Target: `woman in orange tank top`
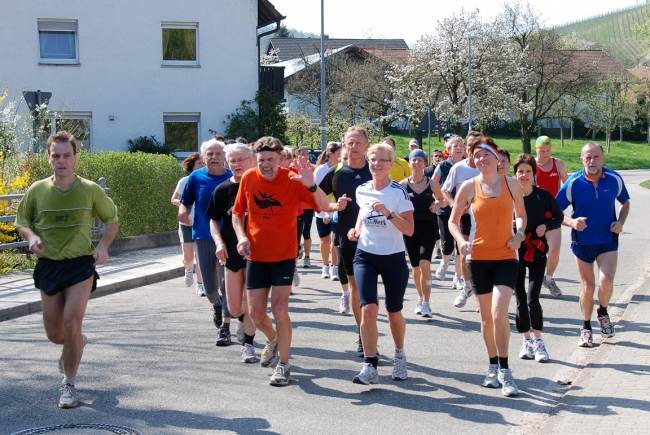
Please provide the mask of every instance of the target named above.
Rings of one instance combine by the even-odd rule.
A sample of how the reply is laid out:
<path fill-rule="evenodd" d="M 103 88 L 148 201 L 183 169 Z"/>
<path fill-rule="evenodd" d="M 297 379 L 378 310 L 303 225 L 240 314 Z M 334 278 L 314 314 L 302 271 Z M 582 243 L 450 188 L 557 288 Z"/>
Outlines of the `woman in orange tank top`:
<path fill-rule="evenodd" d="M 510 329 L 508 314 L 508 308 L 514 289 L 518 270 L 517 251 L 525 237 L 526 217 L 522 188 L 515 179 L 497 174 L 498 148 L 492 139 L 482 135 L 470 149 L 480 175 L 463 183 L 458 192 L 448 227 L 461 249 L 461 253 L 467 256 L 470 281 L 478 300 L 482 323 L 481 328 L 490 363 L 482 386 L 497 389 L 501 384 L 503 396 L 515 396 L 519 392 L 508 364 L 508 353 Z M 468 241 L 464 239 L 460 229 L 460 219 L 465 210 L 469 211 L 472 221 L 472 230 Z M 512 226 L 513 211 L 515 216 L 517 233 L 513 235 Z"/>

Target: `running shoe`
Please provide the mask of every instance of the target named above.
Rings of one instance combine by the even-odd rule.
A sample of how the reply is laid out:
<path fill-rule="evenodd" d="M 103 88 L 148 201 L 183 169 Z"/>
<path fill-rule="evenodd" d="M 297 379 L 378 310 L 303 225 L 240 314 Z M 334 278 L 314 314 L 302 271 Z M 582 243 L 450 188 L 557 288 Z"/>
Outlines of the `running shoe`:
<path fill-rule="evenodd" d="M 340 280 L 338 274 L 338 266 L 330 266 L 330 275 L 332 280 L 334 281 L 338 281 Z"/>
<path fill-rule="evenodd" d="M 189 270 L 185 270 L 184 279 L 184 280 L 186 287 L 191 287 L 194 283 L 194 277 L 193 279 L 194 271 L 194 267 L 192 266 Z"/>
<path fill-rule="evenodd" d="M 368 363 L 363 363 L 362 370 L 358 375 L 353 378 L 353 383 L 366 385 L 373 384 L 378 384 L 378 372 L 376 368 L 372 364 Z"/>
<path fill-rule="evenodd" d="M 229 346 L 232 344 L 230 331 L 229 326 L 229 324 L 225 323 L 219 328 L 219 330 L 218 337 L 216 341 L 216 346 L 220 347 Z"/>
<path fill-rule="evenodd" d="M 76 398 L 76 390 L 74 385 L 67 383 L 63 383 L 60 388 L 61 395 L 59 401 L 58 406 L 63 409 L 68 408 L 72 408 L 77 406 L 78 402 Z"/>
<path fill-rule="evenodd" d="M 277 340 L 272 343 L 266 339 L 266 345 L 262 352 L 260 360 L 260 365 L 264 367 L 268 367 L 272 365 L 277 361 L 278 357 L 278 344 Z"/>
<path fill-rule="evenodd" d="M 459 281 L 460 277 L 455 275 L 452 281 L 452 289 L 457 289 L 457 285 Z"/>
<path fill-rule="evenodd" d="M 449 264 L 450 263 L 445 264 L 441 262 L 435 273 L 435 275 L 436 279 L 440 280 L 444 280 L 446 275 Z"/>
<path fill-rule="evenodd" d="M 357 347 L 357 356 L 362 358 L 365 356 L 363 348 L 363 344 L 360 335 L 359 338 L 357 342 L 358 346 Z"/>
<path fill-rule="evenodd" d="M 255 363 L 256 359 L 255 350 L 253 346 L 250 344 L 246 343 L 242 345 L 241 350 L 241 359 L 243 363 Z"/>
<path fill-rule="evenodd" d="M 460 290 L 464 288 L 465 286 L 465 281 L 460 275 L 457 280 L 456 286 L 455 288 L 456 290 Z"/>
<path fill-rule="evenodd" d="M 196 286 L 196 295 L 202 297 L 208 296 L 206 295 L 205 289 L 202 283 L 197 283 Z"/>
<path fill-rule="evenodd" d="M 542 283 L 544 287 L 546 287 L 552 295 L 552 296 L 557 297 L 561 297 L 562 293 L 558 286 L 557 287 L 555 280 L 552 278 L 549 279 L 545 274 L 545 276 Z"/>
<path fill-rule="evenodd" d="M 516 384 L 512 375 L 512 371 L 509 367 L 508 369 L 500 369 L 498 379 L 502 386 L 502 394 L 506 397 L 513 397 L 518 394 L 519 390 Z"/>
<path fill-rule="evenodd" d="M 58 362 L 58 369 L 61 374 L 63 374 L 64 373 L 62 357 L 64 356 L 62 354 Z M 87 341 L 87 336 L 84 334 L 82 334 L 83 345 L 84 349 L 86 345 L 88 340 Z"/>
<path fill-rule="evenodd" d="M 468 298 L 471 297 L 472 293 L 471 289 L 466 285 L 459 292 L 457 296 L 454 301 L 454 305 L 456 308 L 460 308 L 464 307 Z"/>
<path fill-rule="evenodd" d="M 593 346 L 593 334 L 592 330 L 581 328 L 580 333 L 580 338 L 578 343 L 578 347 L 583 347 L 592 348 Z"/>
<path fill-rule="evenodd" d="M 350 296 L 348 295 L 349 296 L 342 295 L 341 298 L 339 309 L 339 313 L 342 314 L 349 314 L 350 312 Z"/>
<path fill-rule="evenodd" d="M 214 309 L 213 318 L 213 322 L 216 328 L 220 328 L 223 322 L 222 312 L 222 308 L 221 305 L 213 304 L 213 311 Z"/>
<path fill-rule="evenodd" d="M 524 339 L 521 347 L 519 353 L 519 358 L 522 359 L 533 359 L 534 357 L 534 350 L 533 341 L 530 339 Z"/>
<path fill-rule="evenodd" d="M 489 364 L 485 377 L 482 384 L 483 387 L 494 388 L 498 388 L 500 385 L 498 378 L 499 368 L 498 364 Z"/>
<path fill-rule="evenodd" d="M 540 338 L 536 338 L 533 342 L 534 351 L 535 355 L 535 360 L 538 362 L 544 362 L 548 361 L 549 357 L 545 347 L 545 344 L 541 337 Z"/>
<path fill-rule="evenodd" d="M 414 313 L 417 315 L 422 315 L 423 300 L 418 299 L 418 301 L 414 310 Z"/>
<path fill-rule="evenodd" d="M 323 267 L 322 265 L 322 270 L 321 277 L 324 279 L 329 279 L 330 277 L 330 266 L 326 265 L 324 265 Z"/>
<path fill-rule="evenodd" d="M 434 260 L 435 259 L 439 260 L 442 259 L 442 253 L 440 249 L 439 248 L 435 248 Z"/>
<path fill-rule="evenodd" d="M 311 268 L 311 262 L 309 257 L 305 257 L 303 261 L 303 268 Z"/>
<path fill-rule="evenodd" d="M 395 356 L 393 360 L 394 364 L 392 375 L 392 380 L 407 380 L 408 374 L 406 364 L 406 357 L 404 353 L 402 358 Z"/>
<path fill-rule="evenodd" d="M 243 344 L 245 337 L 245 332 L 244 323 L 238 319 L 236 321 L 236 337 L 239 343 Z"/>
<path fill-rule="evenodd" d="M 302 259 L 304 254 L 304 250 L 303 245 L 302 243 L 299 243 L 298 259 Z"/>
<path fill-rule="evenodd" d="M 290 371 L 290 367 L 283 363 L 278 362 L 274 372 L 269 381 L 270 385 L 275 386 L 284 386 L 288 385 L 291 379 Z"/>
<path fill-rule="evenodd" d="M 293 286 L 297 286 L 296 287 L 300 285 L 300 277 L 298 271 L 297 273 L 297 269 L 295 269 L 294 272 L 293 280 L 292 282 Z"/>
<path fill-rule="evenodd" d="M 422 307 L 421 314 L 423 318 L 432 318 L 432 314 L 429 302 L 422 302 Z"/>
<path fill-rule="evenodd" d="M 610 317 L 608 314 L 601 316 L 599 313 L 599 309 L 597 309 L 597 319 L 600 325 L 601 329 L 601 336 L 604 338 L 610 338 L 615 336 L 614 326 L 611 324 Z"/>

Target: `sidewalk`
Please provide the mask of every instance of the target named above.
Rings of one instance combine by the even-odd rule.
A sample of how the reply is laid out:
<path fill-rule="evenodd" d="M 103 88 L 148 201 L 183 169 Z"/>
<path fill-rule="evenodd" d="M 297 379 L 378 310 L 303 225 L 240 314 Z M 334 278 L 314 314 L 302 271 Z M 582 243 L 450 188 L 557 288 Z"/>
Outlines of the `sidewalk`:
<path fill-rule="evenodd" d="M 650 434 L 650 334 L 650 293 L 647 289 L 650 285 L 649 275 L 639 291 L 634 295 L 616 329 L 618 335 L 600 345 L 591 359 L 541 429 L 540 433 L 598 434 L 602 433 L 615 434 Z"/>
<path fill-rule="evenodd" d="M 175 278 L 183 275 L 182 258 L 180 245 L 160 248 L 145 249 L 125 252 L 109 259 L 107 263 L 97 268 L 100 277 L 97 288 L 93 295 L 95 297 Z M 0 275 L 0 321 L 40 311 L 41 307 L 40 292 L 33 287 L 32 270 Z"/>

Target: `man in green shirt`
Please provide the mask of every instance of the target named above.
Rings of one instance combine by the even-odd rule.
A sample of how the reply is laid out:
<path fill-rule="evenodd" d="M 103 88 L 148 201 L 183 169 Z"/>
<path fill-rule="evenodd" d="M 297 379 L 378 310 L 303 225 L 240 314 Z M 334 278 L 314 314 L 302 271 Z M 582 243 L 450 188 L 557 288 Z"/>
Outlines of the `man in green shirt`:
<path fill-rule="evenodd" d="M 96 287 L 97 273 L 94 266 L 107 262 L 108 256 L 107 250 L 114 238 L 118 228 L 117 210 L 113 202 L 97 184 L 77 176 L 74 171 L 77 160 L 75 138 L 64 130 L 47 138 L 48 162 L 54 171 L 53 176 L 36 182 L 30 187 L 19 205 L 16 217 L 16 228 L 29 245 L 29 250 L 39 256 L 34 272 L 35 287 L 41 290 L 44 327 L 49 340 L 64 347 L 58 368 L 64 373 L 59 408 L 71 408 L 77 405 L 74 382 L 87 338 L 82 333 L 82 321 L 90 294 Z M 95 249 L 91 242 L 91 228 L 93 215 L 106 223 L 105 233 Z"/>

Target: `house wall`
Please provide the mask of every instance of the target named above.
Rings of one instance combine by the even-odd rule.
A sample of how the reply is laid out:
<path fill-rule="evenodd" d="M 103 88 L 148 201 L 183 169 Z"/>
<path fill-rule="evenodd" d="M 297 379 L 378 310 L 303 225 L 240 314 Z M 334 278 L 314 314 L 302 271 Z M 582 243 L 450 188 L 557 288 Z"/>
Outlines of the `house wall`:
<path fill-rule="evenodd" d="M 256 46 L 257 0 L 180 0 L 119 0 L 108 2 L 81 0 L 21 0 L 3 2 L 0 18 L 0 87 L 8 87 L 10 97 L 19 97 L 24 90 L 49 92 L 53 94 L 48 109 L 92 112 L 92 151 L 127 150 L 127 140 L 142 135 L 154 135 L 162 142 L 164 138 L 163 112 L 200 112 L 199 143 L 210 138 L 209 128 L 223 133 L 225 116 L 233 112 L 243 100 L 253 98 L 257 88 L 257 50 Z M 78 19 L 78 41 L 79 65 L 39 65 L 39 39 L 37 19 Z M 198 55 L 200 67 L 162 67 L 162 34 L 161 25 L 163 21 L 198 22 Z M 26 111 L 24 100 L 20 107 Z"/>

